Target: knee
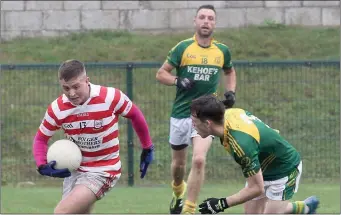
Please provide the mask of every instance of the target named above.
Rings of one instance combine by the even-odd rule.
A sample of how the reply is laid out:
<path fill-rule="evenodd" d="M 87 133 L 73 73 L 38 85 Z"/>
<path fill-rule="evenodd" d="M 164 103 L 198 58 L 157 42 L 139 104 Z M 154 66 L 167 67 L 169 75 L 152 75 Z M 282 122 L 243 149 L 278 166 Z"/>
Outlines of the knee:
<path fill-rule="evenodd" d="M 186 162 L 186 160 L 184 159 L 173 159 L 172 164 L 173 167 L 180 168 L 185 168 Z"/>
<path fill-rule="evenodd" d="M 183 151 L 174 151 L 172 157 L 172 166 L 178 168 L 185 168 L 186 164 L 186 153 Z"/>
<path fill-rule="evenodd" d="M 87 208 L 82 209 L 78 207 L 75 208 L 71 207 L 63 207 L 62 205 L 58 205 L 54 210 L 54 214 L 89 214 L 92 208 L 91 206 Z"/>
<path fill-rule="evenodd" d="M 81 206 L 77 205 L 73 204 L 75 205 L 65 204 L 64 202 L 60 202 L 55 208 L 54 210 L 54 214 L 83 214 L 84 212 L 84 211 Z"/>
<path fill-rule="evenodd" d="M 206 162 L 206 157 L 202 155 L 194 155 L 192 159 L 192 167 L 194 167 L 196 169 L 200 170 L 204 169 Z"/>
<path fill-rule="evenodd" d="M 66 209 L 68 208 L 63 207 L 62 208 L 59 204 L 54 210 L 54 214 L 67 214 L 71 212 Z"/>

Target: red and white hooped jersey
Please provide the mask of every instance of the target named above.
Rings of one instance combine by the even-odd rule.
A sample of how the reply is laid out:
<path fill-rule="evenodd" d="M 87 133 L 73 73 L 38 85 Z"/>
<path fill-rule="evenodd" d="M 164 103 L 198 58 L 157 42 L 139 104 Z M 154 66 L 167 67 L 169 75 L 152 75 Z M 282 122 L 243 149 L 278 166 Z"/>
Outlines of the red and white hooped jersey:
<path fill-rule="evenodd" d="M 74 106 L 64 94 L 59 97 L 49 105 L 44 118 L 39 128 L 39 132 L 46 137 L 51 137 L 58 129 L 62 128 L 67 137 L 78 145 L 82 153 L 82 162 L 78 171 L 87 172 L 95 172 L 105 176 L 113 176 L 121 173 L 121 163 L 119 155 L 118 122 L 119 115 L 124 116 L 130 111 L 132 104 L 131 100 L 119 89 L 90 84 L 90 98 L 82 105 Z"/>

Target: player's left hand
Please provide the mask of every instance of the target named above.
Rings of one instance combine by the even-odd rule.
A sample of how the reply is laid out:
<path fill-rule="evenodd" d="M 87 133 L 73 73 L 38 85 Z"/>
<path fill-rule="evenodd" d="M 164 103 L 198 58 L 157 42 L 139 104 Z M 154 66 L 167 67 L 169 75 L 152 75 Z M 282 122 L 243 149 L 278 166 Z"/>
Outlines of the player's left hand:
<path fill-rule="evenodd" d="M 219 198 L 221 199 L 215 198 L 209 198 L 205 200 L 204 201 L 204 202 L 199 205 L 199 212 L 201 212 L 201 214 L 214 214 L 222 212 L 227 208 L 228 208 L 228 204 L 227 203 L 226 198 Z"/>
<path fill-rule="evenodd" d="M 225 95 L 225 100 L 223 100 L 223 102 L 226 108 L 230 108 L 234 105 L 236 97 L 235 99 L 235 92 L 231 91 L 227 91 L 229 92 L 225 92 L 224 97 Z"/>
<path fill-rule="evenodd" d="M 147 171 L 147 169 L 149 165 L 152 161 L 154 156 L 154 145 L 151 146 L 151 147 L 147 149 L 143 149 L 141 155 L 140 166 L 140 170 L 141 174 L 140 178 L 144 178 L 145 175 Z"/>

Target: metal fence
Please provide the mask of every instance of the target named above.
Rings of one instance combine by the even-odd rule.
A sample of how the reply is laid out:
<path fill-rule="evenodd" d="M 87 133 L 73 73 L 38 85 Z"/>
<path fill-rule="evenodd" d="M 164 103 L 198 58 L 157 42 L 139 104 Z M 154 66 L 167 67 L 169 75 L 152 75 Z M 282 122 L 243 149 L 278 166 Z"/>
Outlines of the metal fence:
<path fill-rule="evenodd" d="M 338 180 L 340 176 L 340 131 L 340 77 L 339 73 L 340 65 L 339 61 L 284 61 L 280 62 L 234 62 L 237 73 L 237 101 L 234 107 L 240 107 L 251 112 L 276 129 L 295 146 L 302 155 L 304 167 L 303 180 L 316 181 L 322 180 L 326 183 Z M 26 181 L 32 181 L 38 183 L 50 183 L 60 180 L 43 177 L 36 173 L 32 152 L 32 141 L 47 107 L 61 92 L 58 84 L 57 75 L 58 64 L 22 64 L 18 65 L 2 65 L 0 74 L 1 94 L 1 105 L 0 122 L 1 128 L 2 184 Z M 138 185 L 169 183 L 171 154 L 168 142 L 169 120 L 171 107 L 175 94 L 175 88 L 162 85 L 156 81 L 155 75 L 161 63 L 86 63 L 87 71 L 92 83 L 119 88 L 129 96 L 143 111 L 149 125 L 153 141 L 156 147 L 155 160 L 150 167 L 147 177 L 143 180 L 139 179 L 138 169 L 140 150 L 138 139 L 133 130 L 130 123 L 124 118 L 120 118 L 120 152 L 123 164 L 121 184 Z M 207 183 L 225 183 L 241 180 L 242 176 L 241 170 L 219 143 L 216 139 L 209 152 L 207 160 L 206 177 Z M 62 137 L 61 130 L 52 139 L 50 143 Z M 190 165 L 191 152 L 189 152 L 187 170 Z M 221 85 L 219 92 L 222 99 L 223 89 Z"/>

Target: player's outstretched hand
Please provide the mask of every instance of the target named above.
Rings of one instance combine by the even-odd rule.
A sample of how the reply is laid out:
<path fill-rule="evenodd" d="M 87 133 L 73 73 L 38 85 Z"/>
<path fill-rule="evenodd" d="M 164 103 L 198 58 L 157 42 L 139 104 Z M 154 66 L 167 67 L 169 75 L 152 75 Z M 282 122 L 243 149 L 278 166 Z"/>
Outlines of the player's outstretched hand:
<path fill-rule="evenodd" d="M 151 147 L 147 149 L 143 149 L 141 154 L 140 167 L 140 171 L 141 173 L 140 178 L 144 178 L 145 175 L 147 171 L 147 169 L 149 165 L 152 161 L 154 156 L 154 145 L 151 146 Z"/>
<path fill-rule="evenodd" d="M 226 108 L 230 108 L 234 105 L 236 97 L 235 99 L 235 92 L 231 91 L 227 91 L 229 92 L 225 92 L 224 97 L 225 95 L 225 99 L 221 102 L 223 102 Z"/>
<path fill-rule="evenodd" d="M 193 87 L 195 83 L 193 79 L 187 78 L 182 78 L 178 77 L 176 81 L 176 86 L 181 89 L 188 90 L 189 90 Z"/>
<path fill-rule="evenodd" d="M 199 206 L 199 212 L 201 212 L 201 214 L 215 214 L 221 212 L 223 212 L 227 207 L 228 209 L 228 205 L 226 199 L 226 198 L 209 198 L 205 200 Z"/>
<path fill-rule="evenodd" d="M 39 166 L 38 171 L 41 175 L 53 177 L 62 178 L 68 177 L 72 174 L 71 173 L 67 168 L 63 169 L 54 169 L 55 164 L 56 166 L 56 161 L 52 161 L 47 164 Z"/>

